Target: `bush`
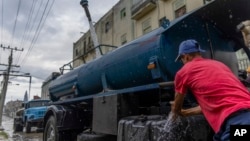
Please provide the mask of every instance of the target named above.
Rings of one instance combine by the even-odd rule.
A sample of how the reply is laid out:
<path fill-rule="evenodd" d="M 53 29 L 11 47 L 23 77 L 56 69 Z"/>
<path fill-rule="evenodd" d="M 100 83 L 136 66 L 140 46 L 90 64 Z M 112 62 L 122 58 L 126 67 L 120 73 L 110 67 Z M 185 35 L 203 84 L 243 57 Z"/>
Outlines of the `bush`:
<path fill-rule="evenodd" d="M 0 131 L 0 137 L 4 137 L 6 140 L 8 138 L 8 134 L 6 132 L 2 131 Z"/>

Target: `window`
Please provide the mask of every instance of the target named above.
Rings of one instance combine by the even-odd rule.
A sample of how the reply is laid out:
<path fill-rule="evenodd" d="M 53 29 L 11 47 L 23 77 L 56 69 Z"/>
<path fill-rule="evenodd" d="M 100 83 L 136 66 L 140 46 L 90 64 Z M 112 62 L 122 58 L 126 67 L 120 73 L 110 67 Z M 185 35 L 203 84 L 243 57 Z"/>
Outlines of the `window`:
<path fill-rule="evenodd" d="M 177 0 L 173 2 L 173 6 L 175 17 L 176 18 L 177 18 L 185 14 L 186 12 L 186 0 Z"/>
<path fill-rule="evenodd" d="M 206 4 L 212 1 L 213 0 L 204 0 L 204 4 Z"/>
<path fill-rule="evenodd" d="M 120 12 L 120 18 L 122 19 L 126 17 L 126 9 L 124 7 Z"/>
<path fill-rule="evenodd" d="M 29 108 L 35 107 L 39 107 L 48 105 L 49 101 L 34 101 L 29 103 Z"/>
<path fill-rule="evenodd" d="M 105 33 L 107 33 L 111 27 L 109 20 L 107 23 L 106 21 L 105 28 Z"/>
<path fill-rule="evenodd" d="M 77 48 L 75 50 L 75 55 L 78 56 L 79 54 L 79 52 Z"/>
<path fill-rule="evenodd" d="M 88 37 L 88 50 L 92 47 L 91 42 L 92 42 L 90 37 Z"/>
<path fill-rule="evenodd" d="M 146 20 L 142 23 L 142 33 L 145 34 L 151 31 L 151 19 L 150 18 Z"/>
<path fill-rule="evenodd" d="M 175 11 L 175 18 L 177 18 L 185 14 L 186 12 L 186 6 L 184 6 Z"/>
<path fill-rule="evenodd" d="M 121 38 L 121 45 L 125 44 L 127 41 L 126 37 L 126 33 L 122 35 Z"/>
<path fill-rule="evenodd" d="M 86 41 L 84 39 L 84 54 L 86 51 Z"/>

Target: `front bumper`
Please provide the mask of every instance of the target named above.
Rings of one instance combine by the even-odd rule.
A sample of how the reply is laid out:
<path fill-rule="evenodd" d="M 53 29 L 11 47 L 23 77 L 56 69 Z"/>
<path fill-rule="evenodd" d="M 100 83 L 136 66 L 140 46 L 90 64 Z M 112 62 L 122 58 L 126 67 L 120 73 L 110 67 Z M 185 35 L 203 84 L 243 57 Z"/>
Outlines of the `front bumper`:
<path fill-rule="evenodd" d="M 28 119 L 28 122 L 31 123 L 38 123 L 43 122 L 43 118 L 38 118 L 36 119 Z"/>

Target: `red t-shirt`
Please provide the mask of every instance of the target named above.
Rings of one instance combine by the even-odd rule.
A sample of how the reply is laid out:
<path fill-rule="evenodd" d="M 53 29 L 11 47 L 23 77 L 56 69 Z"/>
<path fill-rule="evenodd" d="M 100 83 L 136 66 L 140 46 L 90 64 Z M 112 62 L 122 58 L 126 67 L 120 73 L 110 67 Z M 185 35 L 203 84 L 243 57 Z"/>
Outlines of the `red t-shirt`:
<path fill-rule="evenodd" d="M 201 108 L 204 115 L 209 123 L 216 133 L 219 131 L 222 124 L 226 117 L 232 113 L 240 109 L 249 108 L 250 110 L 250 98 L 249 91 L 245 87 L 231 71 L 227 66 L 220 62 L 213 60 L 201 58 L 194 58 L 193 61 L 186 63 L 177 73 L 175 77 L 175 89 L 177 93 L 185 94 L 189 88 L 191 90 L 198 102 Z"/>

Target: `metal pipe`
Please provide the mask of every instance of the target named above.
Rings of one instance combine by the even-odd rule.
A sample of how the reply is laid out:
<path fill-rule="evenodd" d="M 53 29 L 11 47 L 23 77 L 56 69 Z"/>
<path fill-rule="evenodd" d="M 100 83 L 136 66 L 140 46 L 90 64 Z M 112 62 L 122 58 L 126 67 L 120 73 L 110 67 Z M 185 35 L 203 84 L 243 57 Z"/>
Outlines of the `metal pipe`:
<path fill-rule="evenodd" d="M 171 81 L 167 82 L 163 82 L 159 83 L 159 85 L 161 88 L 165 87 L 174 86 L 174 81 Z"/>
<path fill-rule="evenodd" d="M 90 13 L 88 7 L 88 1 L 86 0 L 81 0 L 80 4 L 81 4 L 84 9 L 89 22 L 91 36 L 94 44 L 94 48 L 95 47 L 99 46 L 99 42 L 98 41 L 96 32 L 92 21 Z M 97 58 L 101 57 L 101 53 L 100 53 L 99 49 L 97 49 L 95 50 L 96 54 L 96 58 Z"/>

